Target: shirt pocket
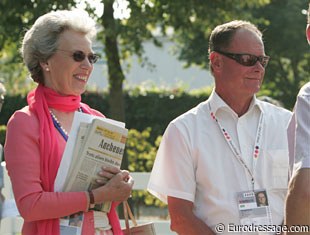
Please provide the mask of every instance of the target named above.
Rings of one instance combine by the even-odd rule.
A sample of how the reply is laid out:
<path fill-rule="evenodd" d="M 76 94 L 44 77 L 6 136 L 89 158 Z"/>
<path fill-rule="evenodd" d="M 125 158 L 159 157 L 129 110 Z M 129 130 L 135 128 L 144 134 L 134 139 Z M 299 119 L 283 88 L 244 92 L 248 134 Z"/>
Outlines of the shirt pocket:
<path fill-rule="evenodd" d="M 288 150 L 268 150 L 268 155 L 271 157 L 272 161 L 272 174 L 271 172 L 272 178 L 272 187 L 275 189 L 287 189 L 288 185 L 289 167 L 289 159 Z"/>

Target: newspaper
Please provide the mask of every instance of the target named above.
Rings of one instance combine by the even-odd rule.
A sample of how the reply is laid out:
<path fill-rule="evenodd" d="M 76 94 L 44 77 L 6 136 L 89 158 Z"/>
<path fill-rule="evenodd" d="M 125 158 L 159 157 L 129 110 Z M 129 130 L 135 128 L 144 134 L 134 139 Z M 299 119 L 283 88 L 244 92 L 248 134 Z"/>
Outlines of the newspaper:
<path fill-rule="evenodd" d="M 125 127 L 124 123 L 117 122 L 113 120 L 104 118 L 96 117 L 76 112 L 70 134 L 58 172 L 55 183 L 55 191 L 87 191 L 100 186 L 96 183 L 96 179 L 99 179 L 98 173 L 104 165 L 111 165 L 120 168 L 124 152 L 128 131 Z M 111 203 L 107 202 L 102 205 L 96 205 L 95 209 L 107 212 L 110 210 Z"/>

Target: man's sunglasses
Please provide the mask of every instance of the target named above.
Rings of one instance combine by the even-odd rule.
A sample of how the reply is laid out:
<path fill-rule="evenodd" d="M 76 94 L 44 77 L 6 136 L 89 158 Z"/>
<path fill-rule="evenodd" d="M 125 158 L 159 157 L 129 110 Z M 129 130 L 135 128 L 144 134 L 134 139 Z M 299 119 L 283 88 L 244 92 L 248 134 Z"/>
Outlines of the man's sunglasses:
<path fill-rule="evenodd" d="M 246 66 L 253 66 L 259 61 L 261 65 L 265 68 L 267 65 L 269 61 L 270 57 L 268 56 L 257 56 L 250 54 L 240 54 L 224 52 L 218 50 L 214 50 L 214 51 L 227 57 L 234 60 L 240 64 Z"/>
<path fill-rule="evenodd" d="M 82 62 L 86 57 L 86 54 L 82 51 L 76 51 L 72 52 L 67 50 L 56 49 L 59 51 L 69 52 L 72 53 L 71 55 L 74 61 L 78 62 Z M 97 60 L 101 57 L 97 54 L 91 53 L 87 55 L 87 56 L 89 63 L 93 64 L 97 62 Z"/>

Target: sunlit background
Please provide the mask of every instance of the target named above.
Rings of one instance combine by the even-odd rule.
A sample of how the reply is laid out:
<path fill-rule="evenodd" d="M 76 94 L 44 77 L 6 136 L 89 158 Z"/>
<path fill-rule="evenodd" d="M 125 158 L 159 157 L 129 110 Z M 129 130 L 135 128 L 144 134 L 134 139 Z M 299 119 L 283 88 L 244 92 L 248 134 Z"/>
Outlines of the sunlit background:
<path fill-rule="evenodd" d="M 125 0 L 116 0 L 113 5 L 114 9 L 114 18 L 119 19 L 128 19 L 130 16 L 131 10 L 127 7 L 129 6 L 129 2 Z M 86 2 L 92 7 L 95 9 L 95 14 L 99 17 L 101 17 L 103 13 L 104 7 L 103 2 L 102 4 L 100 0 L 80 0 L 79 2 L 78 0 L 77 8 L 81 9 L 85 9 L 86 7 Z"/>
<path fill-rule="evenodd" d="M 181 87 L 186 90 L 198 89 L 212 84 L 213 82 L 212 76 L 210 75 L 209 71 L 193 66 L 185 69 L 182 62 L 177 59 L 177 56 L 172 53 L 174 45 L 172 42 L 162 37 L 163 44 L 162 48 L 157 47 L 151 42 L 147 41 L 143 43 L 145 54 L 154 66 L 155 67 L 151 69 L 140 65 L 138 57 L 134 55 L 129 61 L 123 61 L 122 66 L 126 79 L 124 82 L 124 87 L 126 88 L 138 86 L 150 87 L 169 88 Z M 108 73 L 106 63 L 105 61 L 101 59 L 96 63 L 88 84 L 88 89 L 106 89 L 108 86 Z M 125 0 L 116 0 L 113 5 L 114 11 L 114 18 L 119 19 L 126 19 L 130 18 L 131 10 L 129 7 L 129 2 Z M 78 0 L 77 8 L 81 9 L 85 9 L 88 3 L 91 7 L 95 9 L 95 14 L 99 17 L 101 17 L 103 13 L 104 7 L 100 0 Z M 95 43 L 94 49 L 99 53 L 103 53 L 103 46 L 99 43 Z M 148 0 L 144 0 L 144 5 L 150 7 L 154 6 L 152 2 Z M 161 36 L 161 33 L 155 29 L 153 35 Z M 168 27 L 168 35 L 173 33 L 173 30 Z M 129 70 L 125 63 L 131 63 L 131 67 Z"/>

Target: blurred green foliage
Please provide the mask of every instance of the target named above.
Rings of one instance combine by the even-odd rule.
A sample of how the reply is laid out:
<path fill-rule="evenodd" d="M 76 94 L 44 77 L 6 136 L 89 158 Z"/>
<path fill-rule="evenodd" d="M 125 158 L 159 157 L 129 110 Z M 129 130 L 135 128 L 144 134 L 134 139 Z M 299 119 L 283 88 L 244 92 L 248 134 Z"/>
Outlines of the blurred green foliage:
<path fill-rule="evenodd" d="M 201 102 L 207 99 L 211 93 L 213 87 L 208 87 L 189 92 L 181 88 L 171 89 L 173 90 L 155 88 L 147 89 L 142 86 L 125 91 L 125 103 L 126 125 L 128 129 L 134 129 L 140 132 L 142 132 L 151 126 L 150 137 L 147 138 L 153 143 L 155 142 L 158 136 L 163 135 L 164 131 L 167 126 L 174 118 L 194 107 Z M 27 105 L 25 94 L 17 94 L 15 95 L 10 94 L 6 95 L 0 117 L 0 125 L 6 125 L 11 115 L 17 110 Z M 107 92 L 89 91 L 82 95 L 82 101 L 91 107 L 103 113 L 106 117 L 110 117 L 109 112 L 108 96 Z M 275 94 L 271 93 L 268 89 L 262 89 L 258 94 L 258 96 L 265 95 L 270 97 L 276 99 Z M 278 99 L 287 109 L 292 110 L 292 104 L 295 102 L 288 103 L 284 100 Z M 4 144 L 4 138 L 0 138 L 1 143 Z"/>
<path fill-rule="evenodd" d="M 128 129 L 135 129 L 141 132 L 150 126 L 152 130 L 150 135 L 150 139 L 153 143 L 156 140 L 157 136 L 162 135 L 168 123 L 179 115 L 185 112 L 195 106 L 202 101 L 208 98 L 211 91 L 211 89 L 207 88 L 191 93 L 185 91 L 181 89 L 165 90 L 152 89 L 148 90 L 142 87 L 138 87 L 131 90 L 126 90 L 124 96 L 126 105 L 125 110 L 126 118 L 125 122 Z M 27 105 L 26 100 L 26 95 L 22 94 L 14 95 L 9 94 L 6 95 L 0 117 L 0 125 L 6 125 L 10 117 L 15 111 Z M 82 101 L 91 107 L 103 113 L 106 117 L 110 117 L 109 114 L 108 93 L 104 92 L 99 92 L 89 91 L 82 95 Z"/>
<path fill-rule="evenodd" d="M 162 136 L 158 136 L 155 143 L 151 143 L 150 139 L 151 131 L 151 127 L 149 127 L 144 130 L 140 132 L 135 129 L 130 129 L 129 132 L 127 141 L 126 146 L 126 151 L 127 157 L 130 163 L 128 167 L 129 171 L 136 172 L 151 172 L 155 156 Z"/>
<path fill-rule="evenodd" d="M 158 136 L 154 142 L 151 141 L 151 130 L 153 130 L 149 127 L 144 130 L 140 132 L 135 129 L 130 129 L 129 132 L 127 141 L 126 146 L 126 154 L 129 163 L 128 167 L 129 171 L 134 172 L 151 172 L 156 155 L 157 150 L 159 146 L 162 136 Z M 165 207 L 165 204 L 160 201 L 150 194 L 145 190 L 136 190 L 132 192 L 132 198 L 133 204 L 137 212 L 140 205 L 150 205 L 154 206 Z"/>

